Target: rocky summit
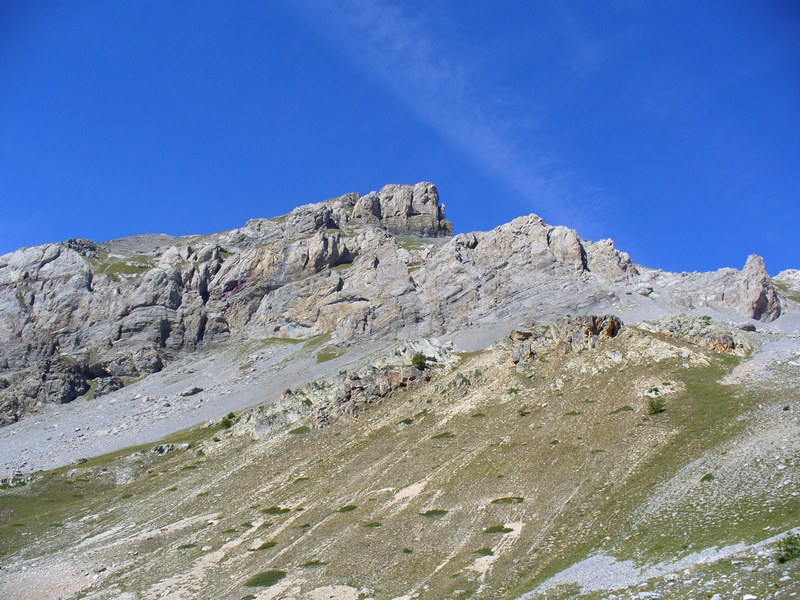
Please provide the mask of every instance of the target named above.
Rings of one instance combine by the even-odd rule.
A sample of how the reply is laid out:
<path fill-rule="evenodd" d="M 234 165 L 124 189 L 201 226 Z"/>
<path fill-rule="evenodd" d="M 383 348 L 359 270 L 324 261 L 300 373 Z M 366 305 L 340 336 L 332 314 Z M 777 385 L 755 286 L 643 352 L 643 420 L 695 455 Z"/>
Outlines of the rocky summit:
<path fill-rule="evenodd" d="M 144 235 L 104 242 L 76 239 L 20 250 L 0 257 L 0 592 L 2 598 L 393 598 L 789 598 L 799 593 L 800 441 L 800 275 L 793 269 L 771 279 L 762 258 L 752 254 L 743 266 L 705 273 L 671 273 L 638 265 L 610 239 L 593 242 L 531 214 L 486 232 L 454 234 L 435 185 L 425 182 L 339 196 L 226 232 L 194 236 Z"/>

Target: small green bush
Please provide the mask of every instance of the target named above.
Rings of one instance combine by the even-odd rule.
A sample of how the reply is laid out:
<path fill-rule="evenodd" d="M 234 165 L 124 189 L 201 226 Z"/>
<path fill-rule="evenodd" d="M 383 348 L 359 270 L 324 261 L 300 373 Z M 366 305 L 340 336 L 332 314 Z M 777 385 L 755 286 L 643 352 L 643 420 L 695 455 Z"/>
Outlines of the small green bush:
<path fill-rule="evenodd" d="M 662 413 L 666 411 L 666 404 L 664 400 L 659 395 L 654 397 L 649 397 L 647 402 L 648 410 L 648 414 L 653 415 Z"/>
<path fill-rule="evenodd" d="M 276 546 L 277 542 L 273 540 L 271 540 L 263 543 L 255 549 L 256 551 L 261 550 L 265 550 Z"/>
<path fill-rule="evenodd" d="M 276 570 L 269 570 L 260 573 L 247 580 L 244 585 L 248 587 L 266 587 L 271 586 L 283 579 L 286 575 L 286 571 Z"/>
<path fill-rule="evenodd" d="M 509 497 L 504 497 L 495 499 L 490 502 L 493 504 L 520 504 L 524 502 L 524 498 L 519 496 L 511 496 Z"/>
<path fill-rule="evenodd" d="M 800 537 L 796 534 L 789 534 L 780 540 L 778 544 L 778 552 L 776 558 L 779 563 L 785 563 L 797 558 L 800 557 Z"/>
<path fill-rule="evenodd" d="M 381 527 L 382 525 L 383 524 L 379 521 L 370 521 L 362 524 L 363 527 L 370 528 L 374 528 Z"/>
<path fill-rule="evenodd" d="M 307 568 L 311 568 L 323 566 L 327 563 L 318 559 L 312 559 L 302 564 L 302 567 Z"/>
<path fill-rule="evenodd" d="M 412 366 L 421 371 L 427 369 L 427 363 L 426 358 L 424 354 L 417 352 L 412 358 Z"/>
<path fill-rule="evenodd" d="M 439 509 L 432 509 L 418 514 L 424 517 L 438 517 L 446 515 L 448 512 L 447 510 Z"/>
<path fill-rule="evenodd" d="M 292 509 L 278 506 L 273 506 L 268 508 L 262 509 L 259 511 L 263 514 L 274 515 L 278 515 L 288 513 Z"/>
<path fill-rule="evenodd" d="M 484 533 L 489 534 L 504 534 L 509 533 L 513 531 L 513 529 L 505 527 L 504 525 L 495 525 L 484 529 Z"/>
<path fill-rule="evenodd" d="M 336 512 L 342 513 L 349 512 L 353 511 L 357 509 L 357 505 L 348 504 L 338 508 Z"/>

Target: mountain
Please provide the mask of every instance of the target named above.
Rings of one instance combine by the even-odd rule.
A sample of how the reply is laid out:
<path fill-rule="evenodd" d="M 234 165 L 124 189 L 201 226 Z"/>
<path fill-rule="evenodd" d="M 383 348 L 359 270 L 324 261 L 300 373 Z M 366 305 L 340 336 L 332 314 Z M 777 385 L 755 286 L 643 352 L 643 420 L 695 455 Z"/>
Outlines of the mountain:
<path fill-rule="evenodd" d="M 490 231 L 455 235 L 434 185 L 419 182 L 302 206 L 279 218 L 251 220 L 240 229 L 204 236 L 146 235 L 100 243 L 80 239 L 20 250 L 0 258 L 0 596 L 11 598 L 393 598 L 589 598 L 788 597 L 798 586 L 800 500 L 795 483 L 800 477 L 800 277 L 792 270 L 771 279 L 760 256 L 750 256 L 743 268 L 705 273 L 669 273 L 637 265 L 610 240 L 593 242 L 531 214 Z"/>
<path fill-rule="evenodd" d="M 532 214 L 490 231 L 451 236 L 453 230 L 433 184 L 391 185 L 362 197 L 354 194 L 300 207 L 280 218 L 251 220 L 241 229 L 205 236 L 176 237 L 147 235 L 100 243 L 80 239 L 28 248 L 0 257 L 0 424 L 10 424 L 46 402 L 67 403 L 88 393 L 95 397 L 162 369 L 165 363 L 202 348 L 223 346 L 266 337 L 306 339 L 326 333 L 343 346 L 362 340 L 454 335 L 468 327 L 506 333 L 522 317 L 549 320 L 562 314 L 610 311 L 639 320 L 640 316 L 701 309 L 769 322 L 781 315 L 782 303 L 759 257 L 751 256 L 742 272 L 726 269 L 713 273 L 672 274 L 637 266 L 609 240 L 591 243 L 565 227 L 548 225 Z"/>

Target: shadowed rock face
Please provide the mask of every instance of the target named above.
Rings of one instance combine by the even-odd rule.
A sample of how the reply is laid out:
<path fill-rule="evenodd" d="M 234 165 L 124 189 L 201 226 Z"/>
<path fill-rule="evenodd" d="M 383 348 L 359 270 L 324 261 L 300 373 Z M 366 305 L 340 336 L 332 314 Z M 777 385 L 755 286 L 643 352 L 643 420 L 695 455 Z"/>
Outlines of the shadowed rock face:
<path fill-rule="evenodd" d="M 332 332 L 340 344 L 372 338 L 417 337 L 460 332 L 475 324 L 492 324 L 535 318 L 546 322 L 567 314 L 615 310 L 624 305 L 671 313 L 704 308 L 736 311 L 744 317 L 769 321 L 781 315 L 782 304 L 760 258 L 751 256 L 743 272 L 731 269 L 701 274 L 671 274 L 638 267 L 608 239 L 593 244 L 566 227 L 548 225 L 535 215 L 522 217 L 491 231 L 455 235 L 433 183 L 390 185 L 366 195 L 351 194 L 297 208 L 281 218 L 251 220 L 240 229 L 206 236 L 174 237 L 159 235 L 138 236 L 102 243 L 74 239 L 22 250 L 0 257 L 0 425 L 15 421 L 42 402 L 68 402 L 89 391 L 98 394 L 160 370 L 165 362 L 198 348 L 272 336 L 304 338 Z"/>

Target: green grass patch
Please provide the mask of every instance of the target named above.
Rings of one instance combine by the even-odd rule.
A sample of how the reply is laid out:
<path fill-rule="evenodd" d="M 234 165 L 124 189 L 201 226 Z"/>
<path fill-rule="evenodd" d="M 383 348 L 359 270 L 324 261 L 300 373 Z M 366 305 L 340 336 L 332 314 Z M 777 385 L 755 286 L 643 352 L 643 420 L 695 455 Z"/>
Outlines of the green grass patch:
<path fill-rule="evenodd" d="M 329 361 L 340 357 L 345 355 L 348 349 L 335 346 L 330 346 L 325 348 L 324 348 L 317 353 L 316 358 L 317 363 L 321 363 Z"/>
<path fill-rule="evenodd" d="M 374 528 L 381 527 L 382 523 L 379 521 L 367 521 L 369 522 L 362 523 L 362 526 L 366 528 Z"/>
<path fill-rule="evenodd" d="M 474 553 L 480 556 L 493 556 L 494 554 L 493 550 L 491 548 L 487 547 L 482 547 L 475 551 Z"/>
<path fill-rule="evenodd" d="M 484 534 L 504 534 L 509 533 L 514 530 L 503 525 L 494 525 L 484 529 Z"/>
<path fill-rule="evenodd" d="M 297 435 L 309 433 L 312 430 L 307 426 L 303 425 L 293 429 L 288 432 L 289 434 L 293 435 Z"/>
<path fill-rule="evenodd" d="M 341 507 L 336 510 L 336 512 L 340 513 L 344 513 L 353 511 L 357 509 L 356 505 L 349 504 Z"/>
<path fill-rule="evenodd" d="M 302 564 L 301 566 L 305 568 L 313 568 L 323 566 L 327 564 L 327 563 L 318 559 L 312 559 Z"/>
<path fill-rule="evenodd" d="M 260 573 L 247 580 L 244 585 L 248 587 L 269 587 L 279 582 L 285 577 L 287 573 L 281 570 L 269 570 Z"/>
<path fill-rule="evenodd" d="M 773 284 L 775 288 L 779 291 L 779 293 L 788 299 L 800 303 L 800 293 L 794 291 L 787 285 L 781 282 L 777 282 L 773 280 Z"/>
<path fill-rule="evenodd" d="M 507 497 L 503 497 L 492 500 L 490 504 L 520 504 L 524 502 L 524 498 L 519 496 L 511 496 Z"/>
<path fill-rule="evenodd" d="M 277 545 L 277 541 L 272 540 L 264 542 L 257 547 L 252 550 L 254 551 L 259 551 L 269 549 L 274 547 Z"/>
<path fill-rule="evenodd" d="M 310 351 L 315 350 L 330 342 L 331 338 L 331 333 L 325 333 L 309 339 L 305 342 L 304 347 L 305 350 Z"/>
<path fill-rule="evenodd" d="M 448 439 L 456 437 L 454 436 L 456 435 L 451 432 L 447 431 L 431 436 L 431 438 L 429 439 L 435 440 Z"/>
<path fill-rule="evenodd" d="M 177 550 L 186 550 L 194 548 L 198 545 L 194 543 L 188 543 L 186 544 L 178 545 Z"/>
<path fill-rule="evenodd" d="M 338 271 L 348 269 L 353 266 L 353 262 L 344 262 L 330 268 L 331 271 Z"/>
<path fill-rule="evenodd" d="M 610 415 L 616 415 L 628 412 L 634 412 L 634 408 L 628 405 L 624 405 L 608 413 Z"/>
<path fill-rule="evenodd" d="M 262 509 L 259 511 L 263 514 L 272 515 L 279 515 L 287 513 L 292 510 L 289 508 L 278 506 L 273 506 L 268 508 Z"/>
<path fill-rule="evenodd" d="M 419 513 L 420 516 L 429 518 L 436 517 L 440 517 L 448 514 L 448 511 L 443 509 L 431 509 L 424 512 Z"/>

